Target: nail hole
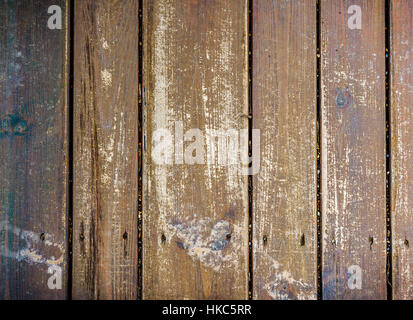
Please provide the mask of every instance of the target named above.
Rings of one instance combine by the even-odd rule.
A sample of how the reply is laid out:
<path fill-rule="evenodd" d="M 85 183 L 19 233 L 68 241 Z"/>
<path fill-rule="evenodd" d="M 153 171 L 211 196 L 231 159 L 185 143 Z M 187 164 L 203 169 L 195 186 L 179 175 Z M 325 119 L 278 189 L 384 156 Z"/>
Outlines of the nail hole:
<path fill-rule="evenodd" d="M 230 240 L 231 238 L 231 234 L 227 234 L 226 236 L 226 240 Z"/>
<path fill-rule="evenodd" d="M 128 237 L 128 233 L 125 231 L 123 235 L 123 239 L 126 240 Z"/>
<path fill-rule="evenodd" d="M 370 250 L 372 249 L 372 246 L 374 242 L 374 240 L 372 236 L 369 236 Z"/>
<path fill-rule="evenodd" d="M 331 243 L 334 247 L 336 246 L 336 242 L 335 239 L 333 239 L 332 238 Z"/>
<path fill-rule="evenodd" d="M 265 247 L 267 244 L 267 236 L 265 235 L 263 237 L 263 241 Z"/>
<path fill-rule="evenodd" d="M 305 236 L 303 233 L 300 240 L 300 245 L 303 246 L 305 246 Z"/>
<path fill-rule="evenodd" d="M 409 248 L 409 242 L 406 238 L 404 242 L 404 243 L 407 248 Z"/>
<path fill-rule="evenodd" d="M 40 236 L 40 240 L 43 241 L 45 240 L 45 233 L 41 233 Z"/>
<path fill-rule="evenodd" d="M 80 234 L 79 238 L 82 242 L 84 239 L 84 235 L 82 234 Z"/>
<path fill-rule="evenodd" d="M 166 238 L 164 234 L 162 234 L 161 237 L 161 242 L 164 244 L 166 242 Z"/>

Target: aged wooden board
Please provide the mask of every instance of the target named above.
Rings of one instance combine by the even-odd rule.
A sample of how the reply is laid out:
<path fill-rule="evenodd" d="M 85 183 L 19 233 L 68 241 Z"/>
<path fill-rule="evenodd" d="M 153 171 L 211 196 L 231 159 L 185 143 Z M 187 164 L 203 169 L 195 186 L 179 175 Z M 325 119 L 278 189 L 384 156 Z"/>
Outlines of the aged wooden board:
<path fill-rule="evenodd" d="M 74 77 L 74 131 L 73 254 L 73 299 L 135 299 L 137 295 L 137 211 L 138 97 L 138 0 L 118 1 L 107 1 L 79 0 L 75 2 Z"/>
<path fill-rule="evenodd" d="M 413 299 L 413 257 L 411 244 L 413 243 L 413 217 L 412 213 L 413 201 L 413 114 L 412 110 L 413 92 L 413 2 L 406 0 L 399 0 L 391 2 L 391 105 L 391 129 L 392 199 L 392 243 L 393 265 L 393 299 Z"/>
<path fill-rule="evenodd" d="M 187 1 L 175 0 L 145 0 L 143 13 L 144 25 L 144 142 L 143 281 L 143 298 L 148 299 L 245 299 L 248 294 L 248 200 L 247 179 L 237 158 L 247 155 L 247 144 L 236 146 L 239 137 L 239 130 L 248 128 L 247 15 L 247 1 L 241 0 L 216 1 L 198 0 Z M 230 130 L 238 137 L 234 138 L 232 147 L 227 145 L 224 138 L 215 143 L 206 141 L 216 130 Z M 214 146 L 215 158 L 211 156 Z"/>
<path fill-rule="evenodd" d="M 317 273 L 316 258 L 317 248 L 316 225 L 316 38 L 316 2 L 308 0 L 289 1 L 279 0 L 253 0 L 253 73 L 252 84 L 253 106 L 253 127 L 260 130 L 260 168 L 253 181 L 253 294 L 255 299 L 315 299 L 317 295 L 316 277 Z"/>
<path fill-rule="evenodd" d="M 321 0 L 321 115 L 322 187 L 322 235 L 323 299 L 386 299 L 386 225 L 385 180 L 385 28 L 384 1 L 335 1 Z M 361 10 L 361 26 L 354 15 L 358 13 L 358 9 L 351 5 L 357 5 Z"/>
<path fill-rule="evenodd" d="M 67 207 L 66 203 L 67 175 L 67 81 L 68 61 L 67 56 L 68 14 L 66 1 L 58 0 L 50 0 L 32 1 L 0 1 L 0 4 L 0 174 L 0 299 L 63 299 L 67 297 Z M 61 10 L 61 29 L 49 29 L 48 21 L 52 14 L 47 13 L 50 5 L 58 5 Z"/>

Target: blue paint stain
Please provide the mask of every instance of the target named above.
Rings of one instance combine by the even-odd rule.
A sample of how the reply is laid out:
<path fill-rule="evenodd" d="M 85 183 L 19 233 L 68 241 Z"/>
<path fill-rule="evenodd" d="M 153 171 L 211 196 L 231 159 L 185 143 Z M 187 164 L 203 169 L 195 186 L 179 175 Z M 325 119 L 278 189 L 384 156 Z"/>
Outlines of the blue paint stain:
<path fill-rule="evenodd" d="M 349 88 L 348 87 L 345 89 L 337 88 L 336 93 L 337 93 L 336 102 L 337 107 L 342 108 L 346 108 L 352 105 L 352 97 L 349 92 Z"/>
<path fill-rule="evenodd" d="M 339 89 L 340 93 L 338 95 L 336 100 L 336 104 L 339 106 L 344 106 L 344 105 L 346 101 L 346 100 L 343 93 L 342 93 L 341 89 Z"/>
<path fill-rule="evenodd" d="M 185 250 L 187 250 L 189 246 L 188 245 L 181 242 L 179 242 L 177 241 L 176 243 L 179 248 Z"/>
<path fill-rule="evenodd" d="M 27 121 L 16 115 L 13 115 L 9 114 L 0 118 L 0 138 L 2 138 L 8 136 L 20 136 L 24 135 L 28 132 L 28 128 Z"/>
<path fill-rule="evenodd" d="M 24 120 L 20 120 L 15 126 L 13 132 L 14 130 L 14 134 L 20 136 L 24 135 L 27 131 L 27 122 Z"/>
<path fill-rule="evenodd" d="M 229 241 L 226 239 L 215 240 L 211 245 L 211 250 L 215 251 L 222 250 L 228 245 Z"/>
<path fill-rule="evenodd" d="M 217 220 L 214 224 L 210 230 L 208 235 L 204 233 L 209 230 L 208 229 L 204 231 L 200 228 L 193 228 L 186 226 L 181 223 L 173 223 L 174 227 L 177 231 L 182 232 L 185 236 L 185 241 L 176 241 L 176 245 L 181 249 L 186 250 L 198 247 L 208 248 L 213 251 L 220 251 L 225 249 L 229 244 L 231 240 L 231 233 L 230 222 L 226 220 Z"/>
<path fill-rule="evenodd" d="M 229 221 L 223 220 L 218 220 L 214 225 L 212 228 L 210 235 L 211 242 L 210 249 L 214 251 L 217 251 L 225 249 L 228 245 L 230 241 L 231 237 L 231 232 L 230 225 Z"/>

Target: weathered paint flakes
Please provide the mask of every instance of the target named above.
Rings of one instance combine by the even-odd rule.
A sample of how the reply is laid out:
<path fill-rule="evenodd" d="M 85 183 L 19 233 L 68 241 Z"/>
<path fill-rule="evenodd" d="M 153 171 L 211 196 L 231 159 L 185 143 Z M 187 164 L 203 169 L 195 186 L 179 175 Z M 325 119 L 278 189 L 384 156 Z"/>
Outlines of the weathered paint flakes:
<path fill-rule="evenodd" d="M 7 232 L 11 232 L 20 239 L 23 240 L 24 244 L 18 251 L 12 251 L 7 248 L 5 241 L 0 242 L 0 255 L 6 257 L 18 260 L 19 261 L 24 261 L 30 264 L 35 263 L 44 264 L 48 266 L 59 265 L 64 262 L 65 253 L 64 244 L 56 242 L 55 241 L 53 236 L 44 232 L 41 236 L 34 232 L 21 229 L 17 227 L 14 227 L 5 221 L 0 223 L 0 234 L 4 234 Z M 55 256 L 47 256 L 51 251 L 57 254 Z M 6 239 L 2 235 L 1 239 Z M 47 255 L 45 251 L 49 252 Z"/>
<path fill-rule="evenodd" d="M 225 250 L 231 241 L 235 243 L 240 236 L 238 230 L 241 228 L 232 227 L 235 230 L 231 230 L 231 224 L 228 220 L 219 220 L 213 223 L 210 218 L 203 218 L 190 220 L 183 223 L 170 223 L 169 228 L 170 232 L 169 236 L 171 240 L 176 235 L 176 243 L 178 247 L 186 251 L 189 256 L 196 260 L 198 260 L 206 267 L 212 268 L 215 271 L 219 271 L 224 262 L 236 263 L 230 260 L 234 258 L 232 250 L 227 252 Z"/>
<path fill-rule="evenodd" d="M 104 87 L 108 87 L 112 85 L 112 75 L 110 71 L 106 69 L 105 69 L 101 71 L 101 76 Z"/>

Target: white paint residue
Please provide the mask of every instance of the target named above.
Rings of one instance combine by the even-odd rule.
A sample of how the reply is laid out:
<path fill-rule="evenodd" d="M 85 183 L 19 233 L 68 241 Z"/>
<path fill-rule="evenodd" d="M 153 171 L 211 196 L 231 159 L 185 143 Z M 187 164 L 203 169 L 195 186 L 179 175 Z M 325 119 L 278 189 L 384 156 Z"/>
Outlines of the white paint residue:
<path fill-rule="evenodd" d="M 34 263 L 39 264 L 44 264 L 50 267 L 62 264 L 64 260 L 65 249 L 63 244 L 55 242 L 53 236 L 49 234 L 43 234 L 44 240 L 40 240 L 40 235 L 31 231 L 23 230 L 17 227 L 13 227 L 4 221 L 0 223 L 0 234 L 6 232 L 12 233 L 20 239 L 24 241 L 25 245 L 17 251 L 11 251 L 7 249 L 2 241 L 0 244 L 0 256 L 6 257 L 20 261 L 24 261 L 30 264 Z M 53 256 L 47 257 L 41 254 L 42 246 L 48 250 L 54 247 L 55 251 L 59 252 L 60 256 L 58 259 Z"/>
<path fill-rule="evenodd" d="M 169 84 L 168 72 L 169 68 L 168 49 L 168 41 L 174 22 L 174 7 L 160 2 L 157 15 L 159 20 L 154 31 L 154 55 L 151 66 L 153 71 L 154 83 L 153 96 L 154 102 L 153 119 L 151 125 L 155 131 L 158 127 L 164 129 L 168 128 L 168 120 L 173 116 L 174 106 L 169 106 L 168 92 Z M 158 228 L 164 232 L 169 242 L 171 236 L 168 233 L 169 227 L 167 219 L 171 212 L 171 206 L 174 200 L 167 183 L 175 183 L 170 180 L 168 166 L 154 166 L 155 191 L 160 210 L 158 220 Z M 159 236 L 158 241 L 158 256 L 162 255 L 162 249 L 161 240 Z M 168 272 L 166 264 L 161 264 L 159 272 Z"/>
<path fill-rule="evenodd" d="M 103 49 L 108 50 L 109 48 L 109 46 L 106 40 L 104 40 L 103 39 L 102 44 Z"/>
<path fill-rule="evenodd" d="M 298 292 L 298 296 L 292 298 L 297 298 L 301 300 L 311 300 L 316 299 L 312 285 L 305 283 L 302 279 L 296 280 L 290 272 L 286 270 L 280 270 L 281 264 L 270 256 L 268 254 L 267 257 L 271 262 L 271 265 L 274 270 L 272 281 L 264 285 L 263 287 L 267 292 L 270 297 L 277 300 L 286 300 L 291 299 L 291 292 Z"/>
<path fill-rule="evenodd" d="M 169 223 L 170 232 L 179 240 L 176 241 L 177 245 L 189 255 L 193 259 L 201 262 L 204 266 L 212 269 L 218 272 L 224 263 L 228 263 L 237 264 L 236 252 L 238 251 L 239 247 L 238 243 L 242 242 L 240 230 L 242 229 L 232 224 L 226 220 L 213 221 L 209 218 L 187 220 L 185 223 Z M 229 245 L 233 246 L 231 250 L 225 250 Z"/>
<path fill-rule="evenodd" d="M 101 75 L 102 81 L 105 87 L 111 86 L 112 82 L 112 74 L 106 69 L 105 69 L 101 71 Z"/>

